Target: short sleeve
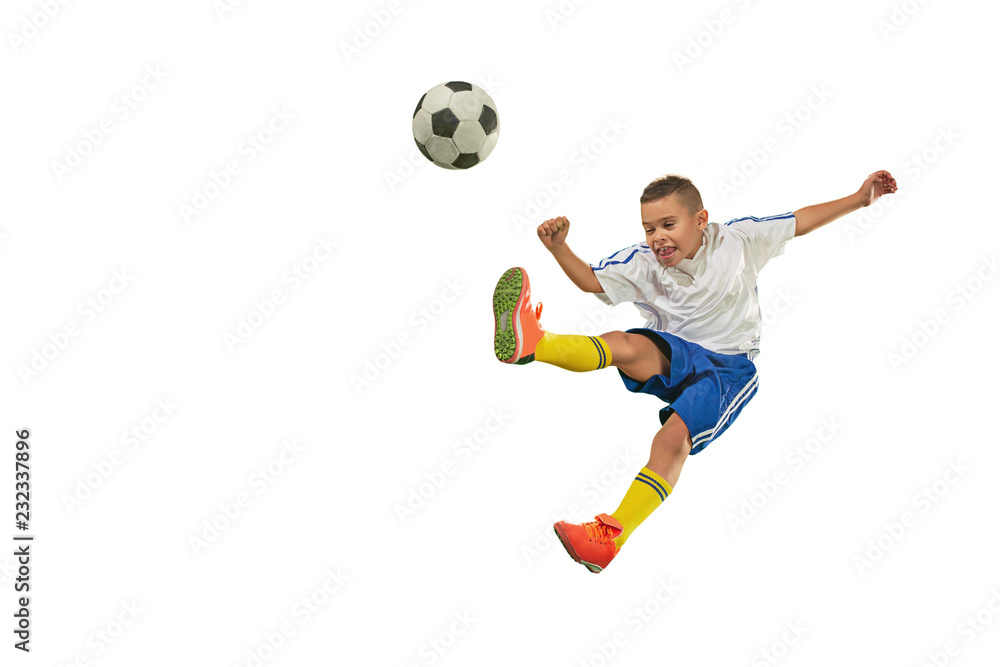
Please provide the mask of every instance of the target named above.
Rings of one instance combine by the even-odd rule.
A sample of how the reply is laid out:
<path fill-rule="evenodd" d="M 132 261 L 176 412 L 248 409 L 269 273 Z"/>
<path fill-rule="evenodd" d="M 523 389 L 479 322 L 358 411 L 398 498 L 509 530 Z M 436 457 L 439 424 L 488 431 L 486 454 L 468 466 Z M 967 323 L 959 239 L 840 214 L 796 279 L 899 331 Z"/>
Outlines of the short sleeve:
<path fill-rule="evenodd" d="M 743 238 L 746 249 L 746 256 L 753 266 L 755 273 L 759 272 L 770 259 L 783 253 L 786 242 L 794 237 L 795 233 L 796 220 L 794 214 L 790 212 L 784 214 L 762 218 L 750 217 L 736 219 L 724 224 L 727 229 L 735 232 Z"/>
<path fill-rule="evenodd" d="M 644 285 L 648 283 L 649 268 L 644 256 L 652 252 L 647 246 L 638 244 L 619 251 L 591 266 L 598 281 L 603 289 L 603 293 L 595 293 L 596 298 L 609 305 L 616 305 L 622 303 L 632 303 L 641 299 Z"/>

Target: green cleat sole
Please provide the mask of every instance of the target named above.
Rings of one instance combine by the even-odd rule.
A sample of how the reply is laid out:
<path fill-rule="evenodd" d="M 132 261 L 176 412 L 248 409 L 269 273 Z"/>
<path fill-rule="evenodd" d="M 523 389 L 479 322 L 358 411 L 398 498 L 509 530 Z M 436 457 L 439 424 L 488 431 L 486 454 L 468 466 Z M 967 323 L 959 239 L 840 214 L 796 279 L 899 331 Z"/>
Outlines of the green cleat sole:
<path fill-rule="evenodd" d="M 498 281 L 493 296 L 493 304 L 495 319 L 495 335 L 494 346 L 497 359 L 506 363 L 511 363 L 517 348 L 517 343 L 514 324 L 517 302 L 521 295 L 523 286 L 523 274 L 521 268 L 512 268 L 505 272 Z M 528 363 L 524 361 L 514 363 Z"/>

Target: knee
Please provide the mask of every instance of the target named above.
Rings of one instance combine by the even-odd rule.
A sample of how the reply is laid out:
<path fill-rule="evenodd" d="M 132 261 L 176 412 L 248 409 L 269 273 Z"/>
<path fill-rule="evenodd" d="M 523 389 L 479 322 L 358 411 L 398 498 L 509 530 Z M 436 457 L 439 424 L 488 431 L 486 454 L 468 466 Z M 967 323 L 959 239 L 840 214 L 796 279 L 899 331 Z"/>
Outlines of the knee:
<path fill-rule="evenodd" d="M 652 449 L 660 455 L 672 459 L 679 456 L 685 455 L 690 453 L 691 449 L 690 439 L 686 434 L 682 434 L 675 432 L 660 432 L 654 438 Z"/>
<path fill-rule="evenodd" d="M 600 335 L 603 340 L 609 344 L 613 342 L 619 344 L 624 343 L 627 337 L 625 333 L 620 331 L 610 331 L 612 332 L 607 332 Z"/>
<path fill-rule="evenodd" d="M 612 356 L 613 362 L 616 366 L 619 363 L 629 363 L 635 360 L 636 356 L 635 348 L 630 339 L 631 334 L 619 331 L 606 332 L 599 337 L 607 344 Z"/>
<path fill-rule="evenodd" d="M 671 457 L 690 453 L 692 446 L 689 432 L 686 426 L 676 413 L 672 413 L 665 424 L 661 428 L 654 437 L 653 444 L 653 449 Z"/>

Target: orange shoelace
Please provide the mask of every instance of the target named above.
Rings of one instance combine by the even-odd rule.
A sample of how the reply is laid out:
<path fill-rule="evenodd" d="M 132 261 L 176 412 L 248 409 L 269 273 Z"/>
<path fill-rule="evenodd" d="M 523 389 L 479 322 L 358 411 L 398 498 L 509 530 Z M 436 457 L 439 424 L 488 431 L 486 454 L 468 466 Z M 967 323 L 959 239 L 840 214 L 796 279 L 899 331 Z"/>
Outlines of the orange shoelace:
<path fill-rule="evenodd" d="M 613 541 L 613 529 L 605 524 L 598 521 L 591 521 L 582 524 L 590 539 L 599 543 L 604 544 Z"/>

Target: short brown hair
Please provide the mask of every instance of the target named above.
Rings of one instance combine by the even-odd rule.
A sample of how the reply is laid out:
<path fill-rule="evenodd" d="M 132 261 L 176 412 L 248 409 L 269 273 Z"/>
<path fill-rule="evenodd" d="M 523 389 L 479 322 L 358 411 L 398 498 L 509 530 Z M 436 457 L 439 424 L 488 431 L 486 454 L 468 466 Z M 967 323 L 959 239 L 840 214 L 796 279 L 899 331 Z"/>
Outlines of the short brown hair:
<path fill-rule="evenodd" d="M 667 197 L 673 194 L 677 194 L 679 202 L 693 215 L 703 208 L 700 192 L 688 178 L 677 175 L 666 175 L 656 179 L 647 185 L 640 198 L 640 204 L 650 203 Z"/>

